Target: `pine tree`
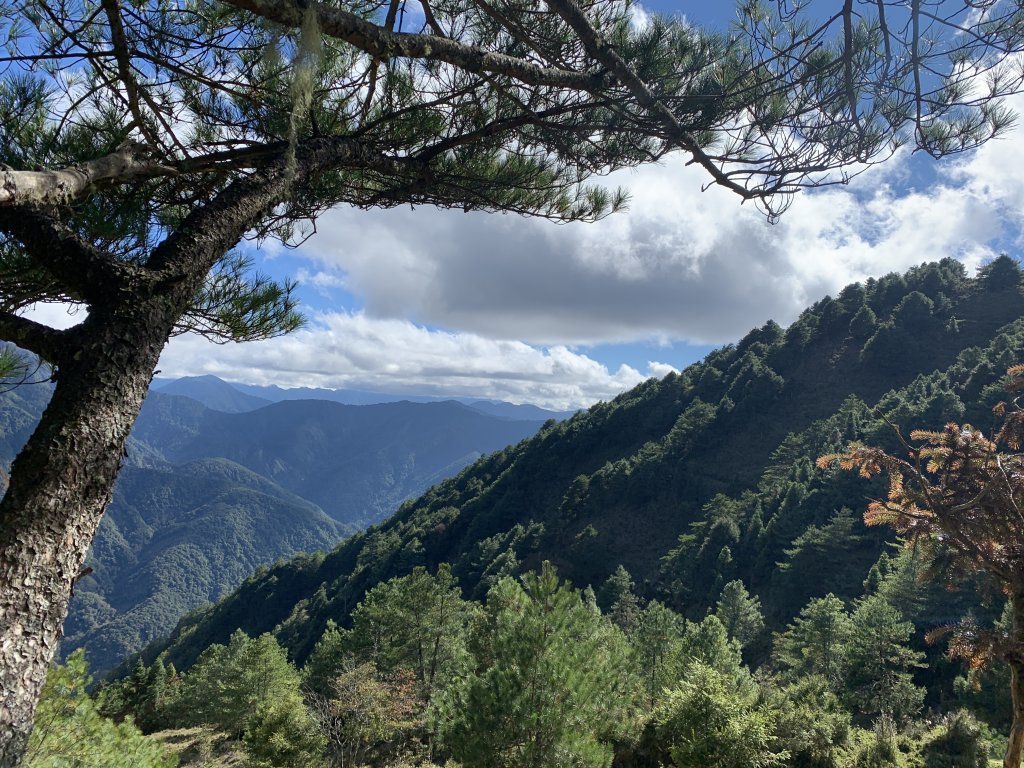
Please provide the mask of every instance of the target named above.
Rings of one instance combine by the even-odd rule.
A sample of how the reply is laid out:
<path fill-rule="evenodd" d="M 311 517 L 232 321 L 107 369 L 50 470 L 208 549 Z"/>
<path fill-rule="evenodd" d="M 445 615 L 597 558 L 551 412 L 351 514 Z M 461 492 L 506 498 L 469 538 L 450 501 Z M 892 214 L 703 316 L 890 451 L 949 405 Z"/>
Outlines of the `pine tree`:
<path fill-rule="evenodd" d="M 92 767 L 172 768 L 177 762 L 172 755 L 165 753 L 161 745 L 144 737 L 129 718 L 119 725 L 103 717 L 86 690 L 90 682 L 84 653 L 80 650 L 71 654 L 64 665 L 51 668 L 39 707 L 36 726 L 29 744 L 27 759 L 29 768 L 66 768 L 75 766 Z"/>
<path fill-rule="evenodd" d="M 522 585 L 510 578 L 501 579 L 488 594 L 485 618 L 472 638 L 479 669 L 449 692 L 442 718 L 442 739 L 458 762 L 468 768 L 520 768 L 607 767 L 611 761 L 613 740 L 632 723 L 633 682 L 628 677 L 627 646 L 619 630 L 583 604 L 579 593 L 559 581 L 554 568 L 547 562 L 539 573 L 525 574 Z"/>
<path fill-rule="evenodd" d="M 724 586 L 716 606 L 715 615 L 722 623 L 730 639 L 735 639 L 742 647 L 746 647 L 764 631 L 764 619 L 760 609 L 760 599 L 750 596 L 741 580 L 734 580 Z"/>
<path fill-rule="evenodd" d="M 839 763 L 839 751 L 847 742 L 851 729 L 851 716 L 826 679 L 818 675 L 807 675 L 787 685 L 766 685 L 761 692 L 764 705 L 775 717 L 775 733 L 778 747 L 790 754 L 788 765 L 801 768 L 835 768 Z"/>
<path fill-rule="evenodd" d="M 711 614 L 699 622 L 686 622 L 682 638 L 681 654 L 687 666 L 695 662 L 703 664 L 712 668 L 737 684 L 743 686 L 749 682 L 749 673 L 742 664 L 741 648 L 737 640 L 729 638 L 724 626 L 717 616 Z"/>
<path fill-rule="evenodd" d="M 476 613 L 475 605 L 464 600 L 459 586 L 448 564 L 442 564 L 434 575 L 419 566 L 408 575 L 379 584 L 368 592 L 352 614 L 352 629 L 345 639 L 345 646 L 365 660 L 372 660 L 383 672 L 391 672 L 401 668 L 409 669 L 415 674 L 423 700 L 429 704 L 438 682 L 460 673 L 469 663 L 466 647 L 467 628 Z"/>
<path fill-rule="evenodd" d="M 942 431 L 913 431 L 910 437 L 920 443 L 911 444 L 896 434 L 909 459 L 898 458 L 879 448 L 852 442 L 844 453 L 822 456 L 817 463 L 824 469 L 836 464 L 843 470 L 857 470 L 865 478 L 884 472 L 890 477 L 888 498 L 870 503 L 864 521 L 872 525 L 890 525 L 903 536 L 907 546 L 919 548 L 932 561 L 925 574 L 945 583 L 974 578 L 982 588 L 1007 594 L 1011 621 L 1007 631 L 981 631 L 969 621 L 953 633 L 949 651 L 968 660 L 974 668 L 1001 658 L 1010 665 L 1013 720 L 1003 764 L 1007 768 L 1019 768 L 1024 750 L 1024 520 L 1020 513 L 1024 499 L 1024 412 L 1015 398 L 1011 403 L 999 403 L 994 410 L 1003 423 L 990 439 L 969 424 L 948 423 Z M 1024 390 L 1024 365 L 1009 368 L 1006 386 L 1012 395 Z M 1009 272 L 1013 286 L 1019 283 L 1020 269 L 1009 260 L 1001 259 L 991 272 Z"/>
<path fill-rule="evenodd" d="M 689 669 L 687 677 L 677 687 L 667 692 L 665 698 L 653 716 L 658 746 L 670 756 L 670 764 L 679 768 L 765 768 L 782 764 L 788 755 L 775 747 L 774 718 L 770 711 L 757 706 L 751 693 L 737 689 L 731 680 L 707 665 L 696 663 Z"/>
<path fill-rule="evenodd" d="M 351 654 L 346 631 L 341 629 L 332 621 L 328 621 L 327 626 L 301 670 L 304 688 L 319 696 L 328 697 L 332 694 L 334 677 L 349 663 Z"/>
<path fill-rule="evenodd" d="M 291 766 L 312 764 L 325 743 L 303 701 L 300 676 L 273 635 L 265 634 L 252 640 L 238 629 L 231 637 L 228 646 L 216 644 L 209 647 L 184 677 L 171 707 L 176 723 L 183 725 L 210 725 L 244 742 L 250 758 L 262 764 L 275 762 Z"/>
<path fill-rule="evenodd" d="M 924 654 L 911 648 L 909 644 L 914 624 L 905 620 L 902 614 L 881 597 L 875 595 L 864 598 L 857 606 L 851 617 L 851 631 L 847 646 L 847 669 L 845 697 L 856 710 L 867 715 L 889 714 L 897 723 L 903 723 L 918 712 L 923 702 L 925 691 L 913 683 L 912 673 L 915 668 L 923 667 Z"/>
<path fill-rule="evenodd" d="M 634 593 L 635 584 L 629 572 L 620 564 L 604 583 L 597 594 L 598 603 L 603 612 L 610 612 L 616 603 L 622 599 L 625 595 Z"/>
<path fill-rule="evenodd" d="M 682 654 L 683 646 L 682 637 L 684 622 L 681 617 L 658 601 L 652 601 L 640 612 L 635 630 L 629 635 L 629 641 L 635 652 L 639 671 L 644 684 L 649 705 L 653 706 L 661 691 L 675 683 L 682 672 L 683 662 Z"/>
<path fill-rule="evenodd" d="M 833 691 L 838 692 L 842 690 L 848 665 L 848 646 L 853 630 L 850 617 L 843 602 L 830 593 L 823 598 L 812 599 L 790 626 L 775 638 L 773 657 L 776 663 L 793 678 L 808 675 L 819 675 L 828 681 Z"/>

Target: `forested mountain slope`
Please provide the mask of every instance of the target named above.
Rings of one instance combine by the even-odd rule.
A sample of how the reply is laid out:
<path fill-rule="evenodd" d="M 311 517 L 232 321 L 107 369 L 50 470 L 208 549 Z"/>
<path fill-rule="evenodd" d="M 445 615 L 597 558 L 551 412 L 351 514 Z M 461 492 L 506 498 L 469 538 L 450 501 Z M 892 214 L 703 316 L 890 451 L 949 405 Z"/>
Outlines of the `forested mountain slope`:
<path fill-rule="evenodd" d="M 658 596 L 692 616 L 702 616 L 726 581 L 739 577 L 762 599 L 768 619 L 776 626 L 790 619 L 812 594 L 860 595 L 866 573 L 885 548 L 881 532 L 865 530 L 858 517 L 870 488 L 854 476 L 816 471 L 813 459 L 857 436 L 891 443 L 892 432 L 873 410 L 905 429 L 965 418 L 985 427 L 1002 372 L 1024 356 L 1022 273 L 1012 260 L 1002 257 L 971 278 L 951 259 L 850 287 L 806 310 L 788 330 L 770 322 L 678 374 L 651 381 L 561 423 L 549 422 L 535 437 L 487 457 L 405 505 L 389 520 L 351 539 L 324 558 L 303 558 L 255 575 L 216 607 L 183 621 L 169 645 L 169 658 L 181 668 L 212 642 L 224 642 L 237 627 L 252 635 L 273 630 L 299 660 L 307 655 L 330 619 L 341 622 L 371 586 L 416 567 L 449 562 L 467 594 L 479 598 L 499 576 L 533 568 L 547 558 L 578 585 L 600 586 L 621 563 L 647 596 Z"/>
<path fill-rule="evenodd" d="M 125 467 L 87 563 L 94 571 L 79 581 L 64 631 L 63 651 L 85 648 L 93 669 L 106 670 L 153 639 L 166 633 L 186 612 L 216 600 L 229 592 L 259 565 L 302 552 L 331 547 L 350 530 L 335 522 L 317 507 L 236 464 L 223 459 L 205 459 L 166 469 Z"/>
<path fill-rule="evenodd" d="M 205 381 L 206 394 L 236 412 L 216 411 L 189 397 L 151 392 L 127 447 L 124 467 L 86 564 L 93 570 L 77 582 L 61 645 L 65 653 L 84 646 L 94 670 L 106 670 L 151 641 L 167 634 L 185 613 L 226 595 L 258 566 L 305 551 L 328 550 L 362 525 L 382 519 L 402 502 L 484 454 L 534 433 L 541 423 L 489 416 L 455 402 L 416 404 L 406 402 L 363 407 L 313 400 L 284 402 L 246 411 L 260 401 L 241 392 L 236 399 L 227 384 Z M 50 395 L 50 385 L 43 381 L 17 387 L 0 395 L 0 460 L 7 464 L 26 441 Z"/>

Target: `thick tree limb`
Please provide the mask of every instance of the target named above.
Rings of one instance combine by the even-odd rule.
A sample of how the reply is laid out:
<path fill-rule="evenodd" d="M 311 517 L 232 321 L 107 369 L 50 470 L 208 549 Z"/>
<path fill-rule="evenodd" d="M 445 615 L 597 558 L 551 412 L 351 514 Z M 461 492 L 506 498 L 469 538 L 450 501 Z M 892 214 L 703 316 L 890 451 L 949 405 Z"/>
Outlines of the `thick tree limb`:
<path fill-rule="evenodd" d="M 0 338 L 13 343 L 19 347 L 35 354 L 47 362 L 59 365 L 67 350 L 67 337 L 64 331 L 57 330 L 20 316 L 5 312 L 0 312 Z"/>
<path fill-rule="evenodd" d="M 176 169 L 154 160 L 146 148 L 130 142 L 111 154 L 62 169 L 34 171 L 20 171 L 7 168 L 0 169 L 0 207 L 29 203 L 34 204 L 61 204 L 80 197 L 101 186 L 176 174 Z"/>
<path fill-rule="evenodd" d="M 163 272 L 161 279 L 172 283 L 183 279 L 202 278 L 223 254 L 227 252 L 275 206 L 287 199 L 294 186 L 319 174 L 351 166 L 403 177 L 425 169 L 427 164 L 412 158 L 392 158 L 359 141 L 347 138 L 325 137 L 302 142 L 296 149 L 293 168 L 287 168 L 286 150 L 275 161 L 248 176 L 238 178 L 208 203 L 196 209 L 154 250 L 146 264 L 149 269 Z"/>
<path fill-rule="evenodd" d="M 526 84 L 589 91 L 599 90 L 615 83 L 613 79 L 603 72 L 582 73 L 555 67 L 544 67 L 523 59 L 463 44 L 448 38 L 430 35 L 393 32 L 346 11 L 319 3 L 309 3 L 308 7 L 316 13 L 319 26 L 323 34 L 351 44 L 373 56 L 381 58 L 412 58 L 445 62 L 472 73 L 506 75 Z M 291 0 L 221 0 L 227 4 L 292 28 L 301 26 L 305 6 Z"/>
<path fill-rule="evenodd" d="M 0 206 L 0 230 L 18 240 L 30 255 L 71 294 L 76 294 L 89 305 L 97 305 L 109 300 L 113 292 L 130 280 L 136 289 L 140 288 L 139 281 L 147 279 L 144 268 L 117 259 L 80 238 L 76 233 L 34 205 Z"/>

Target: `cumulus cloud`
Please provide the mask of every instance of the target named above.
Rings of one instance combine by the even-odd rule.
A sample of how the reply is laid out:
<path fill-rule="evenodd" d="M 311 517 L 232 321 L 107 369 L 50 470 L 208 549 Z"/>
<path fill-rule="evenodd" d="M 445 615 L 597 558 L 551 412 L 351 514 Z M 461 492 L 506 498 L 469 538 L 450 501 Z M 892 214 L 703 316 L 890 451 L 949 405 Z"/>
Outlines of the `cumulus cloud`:
<path fill-rule="evenodd" d="M 1024 166 L 1024 135 L 1017 131 L 961 159 L 936 165 L 905 153 L 857 178 L 851 185 L 801 194 L 779 224 L 771 226 L 755 209 L 718 187 L 701 193 L 705 175 L 676 156 L 659 165 L 617 173 L 603 183 L 627 187 L 632 195 L 631 210 L 594 224 L 559 225 L 512 216 L 405 208 L 387 211 L 333 210 L 318 223 L 319 234 L 297 252 L 268 253 L 325 298 L 308 328 L 286 338 L 215 350 L 198 338 L 174 340 L 161 362 L 164 375 L 213 373 L 233 380 L 427 394 L 488 397 L 566 408 L 605 399 L 651 375 L 664 376 L 673 366 L 652 360 L 646 370 L 598 363 L 591 346 L 637 342 L 716 344 L 733 341 L 770 318 L 785 326 L 806 306 L 849 283 L 950 255 L 975 268 L 1005 249 L 1019 246 L 1024 233 L 1024 178 L 1013 170 Z M 355 298 L 361 310 L 329 304 L 341 293 Z M 59 309 L 42 308 L 56 321 L 69 324 Z"/>
<path fill-rule="evenodd" d="M 362 298 L 370 317 L 405 317 L 428 325 L 455 328 L 495 339 L 514 338 L 537 344 L 594 344 L 664 338 L 700 343 L 723 343 L 770 319 L 786 324 L 807 304 L 852 282 L 951 254 L 975 265 L 995 253 L 992 244 L 1006 235 L 1006 209 L 1020 199 L 1020 179 L 992 180 L 998 168 L 1019 168 L 1024 145 L 1016 136 L 967 161 L 949 166 L 927 189 L 906 188 L 907 154 L 858 178 L 851 186 L 801 194 L 779 224 L 770 226 L 756 210 L 723 189 L 700 190 L 705 176 L 676 157 L 661 165 L 616 174 L 607 181 L 631 189 L 631 210 L 597 223 L 560 226 L 547 222 L 507 216 L 415 209 L 364 212 L 341 208 L 320 221 L 320 235 L 302 251 L 321 271 L 344 276 L 346 288 Z"/>
<path fill-rule="evenodd" d="M 644 373 L 624 364 L 613 371 L 582 353 L 563 346 L 540 348 L 517 341 L 487 339 L 474 333 L 435 331 L 402 319 L 375 319 L 357 311 L 314 314 L 308 327 L 285 337 L 247 344 L 218 347 L 212 356 L 210 344 L 199 337 L 185 336 L 172 340 L 158 364 L 164 378 L 211 373 L 230 381 L 291 386 L 358 389 L 401 394 L 478 397 L 532 403 L 554 409 L 579 408 L 613 396 L 651 376 L 664 376 L 674 368 L 666 364 L 652 361 Z"/>
<path fill-rule="evenodd" d="M 726 343 L 771 318 L 785 326 L 806 305 L 853 282 L 952 254 L 974 268 L 1022 238 L 1024 179 L 1008 170 L 1024 165 L 1024 140 L 1018 132 L 958 161 L 920 170 L 906 153 L 861 176 L 851 185 L 802 194 L 777 226 L 724 190 L 699 191 L 705 177 L 678 158 L 611 177 L 607 183 L 631 189 L 631 210 L 592 225 L 562 225 L 510 216 L 460 213 L 423 208 L 371 212 L 337 209 L 319 223 L 320 233 L 300 251 L 302 275 L 319 291 L 340 288 L 358 298 L 364 309 L 315 314 L 310 328 L 284 339 L 217 350 L 215 359 L 200 339 L 175 340 L 161 364 L 165 375 L 207 372 L 245 381 L 498 398 L 563 408 L 607 398 L 650 375 L 664 375 L 672 366 L 652 361 L 645 372 L 625 365 L 612 370 L 586 355 L 587 346 L 638 341 Z"/>

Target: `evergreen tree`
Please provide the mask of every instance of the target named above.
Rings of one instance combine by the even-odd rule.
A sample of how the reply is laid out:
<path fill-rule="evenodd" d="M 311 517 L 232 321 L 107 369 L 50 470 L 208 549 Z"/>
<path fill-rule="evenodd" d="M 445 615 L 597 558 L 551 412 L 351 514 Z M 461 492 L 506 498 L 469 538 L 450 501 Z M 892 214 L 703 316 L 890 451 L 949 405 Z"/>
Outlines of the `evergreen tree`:
<path fill-rule="evenodd" d="M 326 628 L 301 670 L 304 688 L 320 696 L 329 697 L 333 691 L 334 678 L 349 664 L 351 654 L 346 631 L 341 629 L 332 621 L 328 621 Z"/>
<path fill-rule="evenodd" d="M 924 768 L 987 768 L 989 764 L 989 741 L 990 735 L 985 727 L 976 720 L 969 712 L 957 711 L 943 719 L 941 732 L 926 744 L 922 752 L 924 760 Z"/>
<path fill-rule="evenodd" d="M 546 562 L 541 571 L 524 575 L 522 585 L 510 578 L 501 579 L 488 594 L 485 618 L 474 632 L 473 643 L 480 667 L 450 691 L 441 716 L 442 739 L 458 762 L 469 768 L 548 768 L 608 766 L 612 756 L 612 742 L 631 726 L 634 681 L 628 677 L 627 646 L 619 630 L 582 603 L 579 593 L 559 581 L 554 568 Z"/>
<path fill-rule="evenodd" d="M 662 690 L 673 685 L 678 679 L 682 671 L 682 635 L 684 624 L 683 618 L 658 601 L 652 601 L 640 612 L 634 632 L 629 635 L 629 641 L 635 652 L 639 671 L 644 684 L 649 704 L 653 706 Z"/>
<path fill-rule="evenodd" d="M 861 713 L 871 715 L 888 714 L 898 723 L 903 723 L 919 711 L 924 699 L 925 690 L 913 684 L 912 670 L 923 666 L 924 654 L 911 648 L 909 644 L 914 624 L 905 620 L 901 613 L 878 595 L 865 597 L 857 606 L 851 618 L 851 630 L 847 648 L 847 671 L 845 695 L 851 706 Z"/>
<path fill-rule="evenodd" d="M 605 613 L 609 612 L 612 608 L 625 594 L 634 592 L 635 584 L 629 572 L 620 564 L 604 583 L 597 594 L 598 604 Z"/>
<path fill-rule="evenodd" d="M 875 313 L 867 304 L 863 304 L 857 311 L 851 320 L 849 326 L 849 331 L 852 337 L 859 340 L 869 338 L 876 331 L 877 319 Z"/>
<path fill-rule="evenodd" d="M 689 667 L 696 663 L 709 666 L 739 685 L 749 683 L 749 676 L 741 663 L 741 647 L 736 639 L 730 638 L 721 620 L 716 615 L 709 615 L 700 622 L 690 622 L 654 599 L 640 613 L 635 630 L 628 637 L 634 652 L 636 666 L 644 687 L 649 707 L 654 706 L 664 690 L 673 687 L 688 674 Z"/>
<path fill-rule="evenodd" d="M 833 690 L 837 692 L 842 690 L 848 665 L 848 646 L 853 630 L 850 617 L 842 601 L 830 594 L 823 598 L 812 599 L 790 626 L 775 638 L 773 657 L 776 663 L 793 678 L 808 675 L 819 675 L 828 681 Z"/>
<path fill-rule="evenodd" d="M 314 717 L 292 695 L 286 698 L 261 702 L 249 720 L 243 739 L 246 753 L 252 768 L 317 768 L 323 764 L 322 754 L 326 745 L 326 739 Z"/>
<path fill-rule="evenodd" d="M 633 592 L 626 592 L 620 596 L 612 606 L 609 616 L 610 620 L 625 633 L 629 635 L 637 630 L 641 617 L 640 599 Z"/>
<path fill-rule="evenodd" d="M 372 660 L 384 673 L 403 668 L 414 671 L 423 701 L 431 701 L 438 680 L 450 678 L 464 669 L 470 662 L 466 649 L 466 634 L 468 625 L 476 612 L 476 605 L 463 600 L 461 590 L 448 564 L 442 564 L 433 575 L 420 566 L 408 575 L 379 584 L 370 591 L 352 613 L 352 629 L 346 639 L 346 646 L 365 660 Z"/>
<path fill-rule="evenodd" d="M 266 762 L 283 761 L 290 766 L 313 760 L 323 746 L 323 740 L 316 729 L 315 722 L 305 706 L 300 688 L 300 675 L 273 636 L 268 633 L 252 640 L 239 629 L 231 637 L 228 645 L 211 645 L 183 678 L 173 706 L 177 722 L 187 725 L 210 725 L 245 743 L 247 752 L 254 760 Z"/>
<path fill-rule="evenodd" d="M 36 725 L 29 744 L 27 763 L 29 768 L 172 768 L 176 763 L 174 757 L 166 753 L 161 745 L 145 738 L 129 719 L 118 725 L 102 716 L 86 690 L 90 682 L 84 653 L 80 650 L 71 654 L 64 665 L 51 668 L 38 711 Z"/>
<path fill-rule="evenodd" d="M 778 747 L 788 752 L 790 756 L 787 764 L 793 768 L 837 768 L 842 747 L 847 743 L 851 727 L 851 716 L 825 678 L 818 675 L 807 675 L 785 686 L 769 685 L 762 689 L 763 705 L 772 712 L 775 718 L 775 733 Z"/>
<path fill-rule="evenodd" d="M 749 674 L 742 664 L 741 648 L 737 640 L 729 638 L 723 623 L 714 615 L 708 615 L 700 622 L 686 622 L 683 633 L 681 648 L 681 654 L 686 666 L 696 662 L 710 667 L 741 687 L 749 687 Z"/>
<path fill-rule="evenodd" d="M 935 157 L 976 147 L 1012 124 L 999 99 L 1022 84 L 1013 59 L 1023 48 L 1014 4 L 996 4 L 977 15 L 973 1 L 934 13 L 912 2 L 907 24 L 887 24 L 882 0 L 877 14 L 855 16 L 850 4 L 819 26 L 782 3 L 745 4 L 732 33 L 706 34 L 674 18 L 635 25 L 630 2 L 557 0 L 500 11 L 474 2 L 428 3 L 412 22 L 397 4 L 229 0 L 183 4 L 158 0 L 148 5 L 12 0 L 0 7 L 0 34 L 9 50 L 0 96 L 2 191 L 0 198 L 0 335 L 56 366 L 54 398 L 15 463 L 0 508 L 0 616 L 0 676 L 11 695 L 0 701 L 0 754 L 7 765 L 21 762 L 34 710 L 78 574 L 112 491 L 123 451 L 163 348 L 172 335 L 189 329 L 219 340 L 262 339 L 298 328 L 292 286 L 254 273 L 235 247 L 248 234 L 295 242 L 305 225 L 336 204 L 368 208 L 411 204 L 528 214 L 564 221 L 593 220 L 624 205 L 625 196 L 585 184 L 590 176 L 684 152 L 713 181 L 778 215 L 800 187 L 847 179 L 845 167 L 880 161 L 906 140 Z M 88 310 L 74 331 L 27 320 L 19 312 L 38 302 L 67 302 Z M 753 366 L 752 391 L 773 395 L 782 381 L 767 366 Z M 989 87 L 980 95 L 970 86 L 980 73 Z"/>
<path fill-rule="evenodd" d="M 790 617 L 812 597 L 827 591 L 849 600 L 859 596 L 865 569 L 877 555 L 877 544 L 864 545 L 867 540 L 862 522 L 853 515 L 852 511 L 844 507 L 836 512 L 822 525 L 807 524 L 811 522 L 804 514 L 794 515 L 791 521 L 804 528 L 781 553 L 784 557 L 772 575 L 771 601 L 778 615 Z"/>
<path fill-rule="evenodd" d="M 736 688 L 732 680 L 706 665 L 698 662 L 689 667 L 687 676 L 675 689 L 668 691 L 654 715 L 655 731 L 658 745 L 670 758 L 670 765 L 680 768 L 764 768 L 782 764 L 788 755 L 775 747 L 774 718 L 770 711 L 757 706 L 752 695 Z"/>
<path fill-rule="evenodd" d="M 178 682 L 173 664 L 167 667 L 162 657 L 158 657 L 152 666 L 147 667 L 142 660 L 138 659 L 130 675 L 122 679 L 100 685 L 97 706 L 103 715 L 120 721 L 130 716 L 143 732 L 150 733 L 164 727 L 166 716 L 165 709 L 175 694 L 175 687 Z"/>
<path fill-rule="evenodd" d="M 765 625 L 758 598 L 750 596 L 741 580 L 734 580 L 724 586 L 716 606 L 715 615 L 722 623 L 730 639 L 736 640 L 742 647 L 746 647 L 762 633 Z"/>

